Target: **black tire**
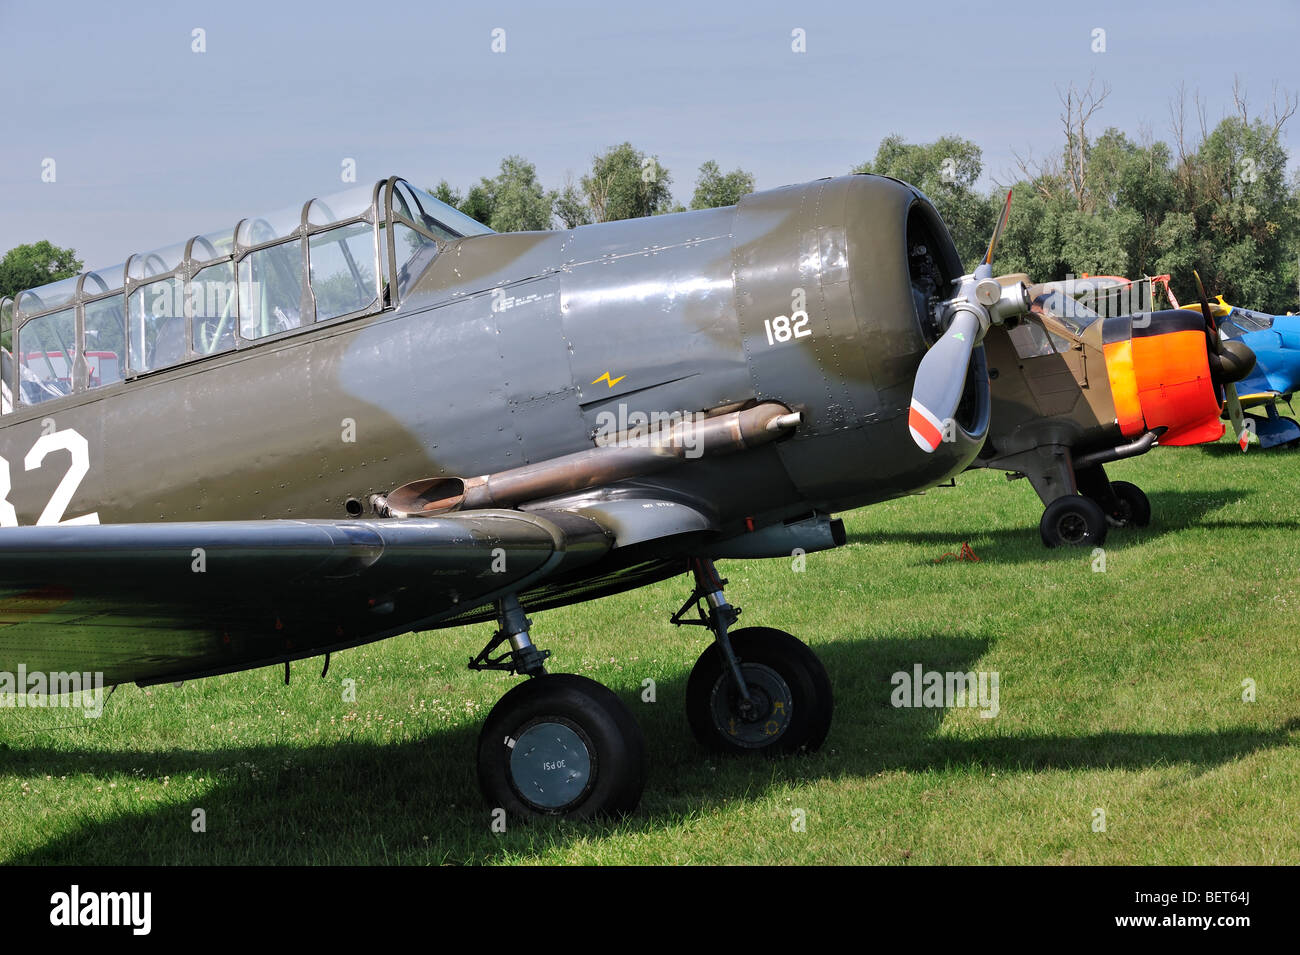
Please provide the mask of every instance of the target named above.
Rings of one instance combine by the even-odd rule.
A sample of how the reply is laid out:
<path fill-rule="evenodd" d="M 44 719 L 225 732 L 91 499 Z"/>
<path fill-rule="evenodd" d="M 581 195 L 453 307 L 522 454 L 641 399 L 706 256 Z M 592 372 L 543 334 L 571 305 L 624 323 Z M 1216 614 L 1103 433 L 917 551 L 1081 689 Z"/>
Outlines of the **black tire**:
<path fill-rule="evenodd" d="M 1106 516 L 1099 504 L 1089 498 L 1076 495 L 1068 495 L 1057 499 L 1047 506 L 1040 521 L 1040 532 L 1044 545 L 1051 548 L 1063 545 L 1082 546 L 1100 546 L 1105 539 L 1108 528 Z"/>
<path fill-rule="evenodd" d="M 488 803 L 518 818 L 557 816 L 580 819 L 623 815 L 636 808 L 645 784 L 646 764 L 644 738 L 630 711 L 611 690 L 592 680 L 571 673 L 534 677 L 510 689 L 493 708 L 483 726 L 478 742 L 478 773 L 480 788 Z"/>
<path fill-rule="evenodd" d="M 686 694 L 687 717 L 693 733 L 703 746 L 720 753 L 762 753 L 773 756 L 816 751 L 827 737 L 834 707 L 830 682 L 823 665 L 810 648 L 787 632 L 771 628 L 757 627 L 735 630 L 728 635 L 752 696 L 761 707 L 746 720 L 739 711 L 739 694 L 734 691 L 723 655 L 716 643 L 705 649 L 689 676 Z"/>
<path fill-rule="evenodd" d="M 1119 505 L 1119 513 L 1112 516 L 1119 526 L 1143 528 L 1149 526 L 1152 513 L 1149 499 L 1142 490 L 1132 483 L 1121 481 L 1113 481 L 1111 487 Z"/>

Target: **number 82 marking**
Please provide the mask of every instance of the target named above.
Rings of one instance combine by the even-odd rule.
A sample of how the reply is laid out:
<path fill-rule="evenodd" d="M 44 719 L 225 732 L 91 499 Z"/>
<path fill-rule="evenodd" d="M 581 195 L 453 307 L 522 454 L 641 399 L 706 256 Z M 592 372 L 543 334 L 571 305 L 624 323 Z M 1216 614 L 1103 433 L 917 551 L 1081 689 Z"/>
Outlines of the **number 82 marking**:
<path fill-rule="evenodd" d="M 81 482 L 90 471 L 88 441 L 76 431 L 70 429 L 42 435 L 24 458 L 24 469 L 28 471 L 39 469 L 49 453 L 58 450 L 67 450 L 71 456 L 71 465 L 58 485 L 36 522 L 37 525 L 76 524 L 100 524 L 97 511 L 63 521 L 63 516 Z M 15 509 L 8 496 L 13 487 L 9 461 L 0 456 L 0 527 L 19 526 Z"/>

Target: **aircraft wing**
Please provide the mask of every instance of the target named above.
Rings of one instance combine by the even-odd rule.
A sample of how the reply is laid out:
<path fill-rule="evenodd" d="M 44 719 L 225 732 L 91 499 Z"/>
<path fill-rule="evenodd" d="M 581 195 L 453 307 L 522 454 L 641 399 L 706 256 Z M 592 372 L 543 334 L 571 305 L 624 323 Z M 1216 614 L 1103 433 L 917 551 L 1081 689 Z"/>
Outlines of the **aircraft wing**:
<path fill-rule="evenodd" d="M 615 534 L 594 519 L 562 511 L 487 510 L 455 513 L 428 519 L 330 521 L 308 520 L 7 527 L 0 534 L 0 672 L 102 671 L 105 685 L 123 682 L 153 683 L 233 671 L 313 655 L 431 626 L 494 599 L 598 560 L 613 547 Z"/>
<path fill-rule="evenodd" d="M 1294 390 L 1294 385 L 1289 379 L 1287 368 L 1272 355 L 1266 355 L 1270 360 L 1269 366 L 1264 366 L 1263 359 L 1259 360 L 1251 373 L 1236 386 L 1243 409 L 1270 403 L 1291 394 Z"/>
<path fill-rule="evenodd" d="M 1272 391 L 1265 391 L 1239 395 L 1239 400 L 1243 409 L 1265 405 L 1277 400 L 1281 397 L 1280 393 Z"/>

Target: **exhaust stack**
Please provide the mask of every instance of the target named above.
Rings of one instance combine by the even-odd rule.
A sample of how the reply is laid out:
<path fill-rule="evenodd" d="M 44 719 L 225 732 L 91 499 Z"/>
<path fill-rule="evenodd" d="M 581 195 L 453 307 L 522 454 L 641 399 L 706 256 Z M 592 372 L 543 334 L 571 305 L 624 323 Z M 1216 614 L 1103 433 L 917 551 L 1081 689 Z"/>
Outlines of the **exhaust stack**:
<path fill-rule="evenodd" d="M 454 511 L 506 507 L 656 473 L 694 457 L 736 452 L 769 443 L 792 431 L 801 423 L 802 415 L 777 402 L 765 402 L 749 408 L 698 420 L 682 417 L 669 427 L 652 432 L 633 429 L 601 439 L 596 447 L 539 463 L 472 478 L 448 477 L 417 480 L 370 500 L 380 516 L 427 517 Z"/>

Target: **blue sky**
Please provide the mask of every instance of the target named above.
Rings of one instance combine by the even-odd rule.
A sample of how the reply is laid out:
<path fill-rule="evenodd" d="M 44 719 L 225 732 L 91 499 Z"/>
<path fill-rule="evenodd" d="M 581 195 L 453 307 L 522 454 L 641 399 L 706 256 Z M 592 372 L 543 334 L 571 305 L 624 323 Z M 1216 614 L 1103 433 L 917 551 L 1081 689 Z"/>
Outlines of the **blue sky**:
<path fill-rule="evenodd" d="M 516 152 L 533 161 L 548 188 L 585 171 L 594 153 L 624 140 L 661 157 L 677 198 L 688 202 L 697 168 L 706 158 L 755 172 L 760 189 L 842 173 L 869 157 L 890 132 L 920 142 L 951 132 L 976 141 L 984 150 L 986 181 L 1010 177 L 1014 150 L 1041 157 L 1060 149 L 1058 86 L 1106 81 L 1113 91 L 1095 122 L 1137 135 L 1145 123 L 1158 138 L 1168 138 L 1169 102 L 1180 82 L 1204 95 L 1212 123 L 1231 107 L 1232 74 L 1238 73 L 1255 106 L 1265 106 L 1275 86 L 1300 90 L 1300 2 L 944 3 L 699 2 L 466 4 L 321 0 L 303 5 L 225 0 L 219 3 L 37 4 L 0 0 L 0 92 L 9 108 L 0 147 L 0 250 L 44 238 L 73 247 L 91 268 L 341 188 L 341 163 L 352 158 L 363 181 L 395 173 L 427 186 L 444 177 L 461 189 L 496 170 L 502 157 Z M 1299 116 L 1287 128 L 1287 150 L 1300 161 Z M 791 52 L 793 29 L 805 30 L 807 53 Z M 494 28 L 505 29 L 505 53 L 491 52 Z M 41 182 L 42 162 L 55 159 L 56 182 Z M 205 30 L 207 52 L 192 52 L 194 28 Z M 1106 30 L 1106 52 L 1091 51 L 1095 28 Z"/>

